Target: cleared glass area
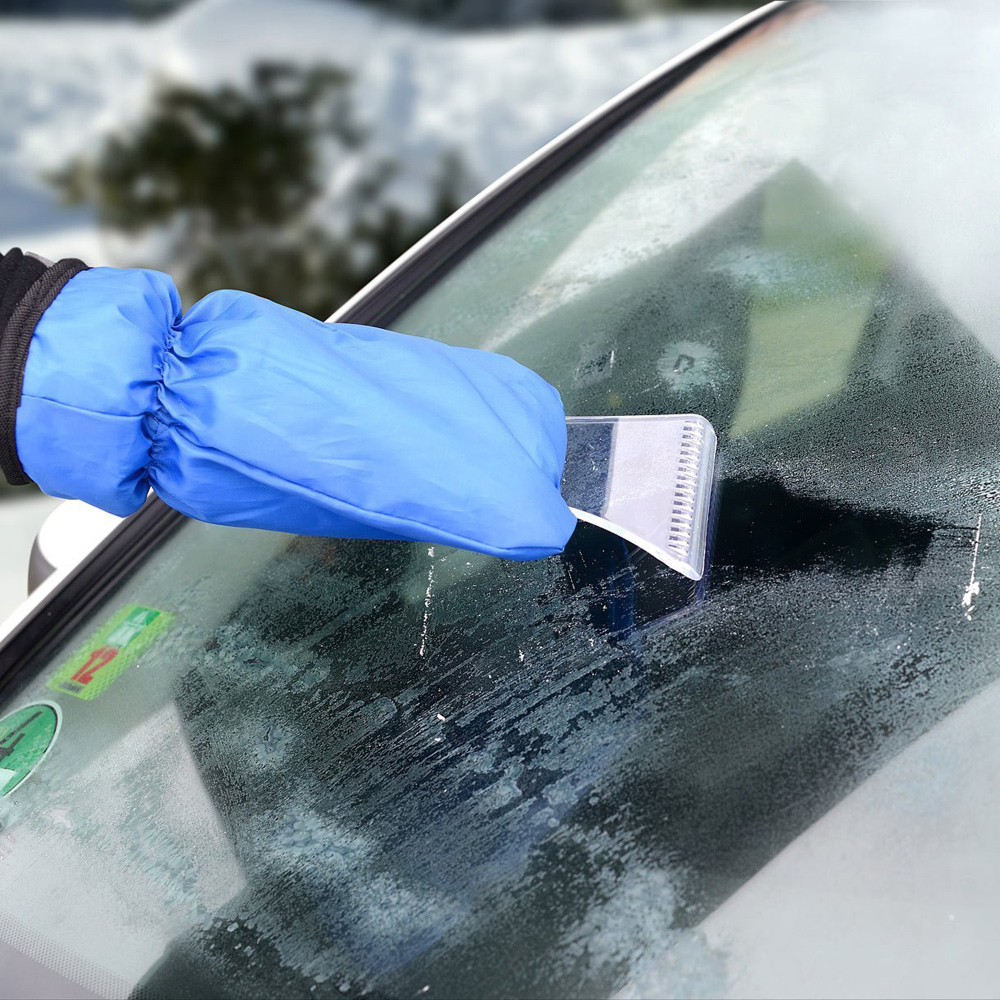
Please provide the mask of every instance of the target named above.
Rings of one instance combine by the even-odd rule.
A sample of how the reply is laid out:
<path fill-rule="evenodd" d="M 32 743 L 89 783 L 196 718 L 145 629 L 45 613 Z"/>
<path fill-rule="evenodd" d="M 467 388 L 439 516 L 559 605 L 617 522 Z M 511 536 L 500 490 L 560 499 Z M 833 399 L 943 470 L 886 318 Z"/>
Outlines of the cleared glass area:
<path fill-rule="evenodd" d="M 482 243 L 393 323 L 398 329 L 510 353 L 556 383 L 572 415 L 702 413 L 719 432 L 719 479 L 707 577 L 696 586 L 592 526 L 581 526 L 563 557 L 522 565 L 425 545 L 314 540 L 185 525 L 0 713 L 43 699 L 61 706 L 63 731 L 42 767 L 0 805 L 0 935 L 104 995 L 459 997 L 717 996 L 729 981 L 728 953 L 706 940 L 698 925 L 796 837 L 932 725 L 1000 676 L 1000 606 L 994 601 L 1000 544 L 1000 388 L 995 167 L 1000 149 L 997 25 L 988 8 L 842 3 L 804 6 L 748 36 L 606 141 Z M 134 661 L 89 701 L 66 687 L 130 605 L 172 615 Z"/>

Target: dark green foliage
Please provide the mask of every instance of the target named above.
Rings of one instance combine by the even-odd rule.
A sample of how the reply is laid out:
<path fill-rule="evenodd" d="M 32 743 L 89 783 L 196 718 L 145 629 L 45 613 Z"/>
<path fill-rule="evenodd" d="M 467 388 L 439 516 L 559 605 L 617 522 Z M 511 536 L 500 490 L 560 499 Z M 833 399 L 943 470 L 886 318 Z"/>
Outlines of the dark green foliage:
<path fill-rule="evenodd" d="M 0 0 L 0 16 L 10 15 L 20 17 L 134 17 L 147 18 L 169 13 L 191 0 Z"/>
<path fill-rule="evenodd" d="M 300 68 L 282 64 L 256 66 L 246 89 L 227 85 L 209 92 L 172 84 L 160 86 L 147 117 L 130 131 L 107 138 L 95 157 L 74 162 L 54 180 L 70 202 L 94 204 L 102 225 L 156 248 L 129 262 L 162 268 L 174 274 L 188 301 L 222 286 L 252 291 L 323 318 L 458 205 L 460 169 L 455 157 L 442 156 L 434 206 L 423 218 L 410 218 L 386 200 L 386 187 L 399 167 L 383 159 L 369 164 L 362 180 L 351 187 L 335 214 L 346 223 L 331 233 L 319 208 L 325 180 L 340 158 L 360 155 L 367 137 L 353 120 L 348 75 L 334 67 Z"/>
<path fill-rule="evenodd" d="M 490 27 L 511 26 L 528 23 L 568 23 L 621 17 L 621 0 L 367 0 L 368 4 L 416 20 L 458 27 Z"/>
<path fill-rule="evenodd" d="M 754 6 L 732 0 L 353 0 L 359 3 L 416 20 L 456 28 L 479 28 L 504 27 L 535 23 L 565 24 L 598 20 L 627 18 L 658 11 L 728 7 L 748 9 Z M 0 0 L 0 16 L 6 14 L 43 16 L 62 15 L 112 15 L 148 18 L 168 14 L 194 0 Z M 348 3 L 352 0 L 332 0 L 337 3 Z"/>
<path fill-rule="evenodd" d="M 494 28 L 536 23 L 561 24 L 628 18 L 657 12 L 725 7 L 748 9 L 752 6 L 735 0 L 361 0 L 364 4 L 419 21 L 458 28 Z"/>

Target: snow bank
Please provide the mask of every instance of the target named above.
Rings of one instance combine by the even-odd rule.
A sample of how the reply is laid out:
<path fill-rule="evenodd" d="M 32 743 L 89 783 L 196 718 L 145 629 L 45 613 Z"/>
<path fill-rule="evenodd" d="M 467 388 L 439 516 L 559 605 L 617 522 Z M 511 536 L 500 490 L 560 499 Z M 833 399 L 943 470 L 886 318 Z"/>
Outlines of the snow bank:
<path fill-rule="evenodd" d="M 339 65 L 353 73 L 358 118 L 371 130 L 372 141 L 361 157 L 392 156 L 406 165 L 393 194 L 408 209 L 419 210 L 431 191 L 430 177 L 442 149 L 457 151 L 470 175 L 468 194 L 472 194 L 618 91 L 732 19 L 727 12 L 684 15 L 593 27 L 525 29 L 507 32 L 455 34 L 414 26 L 348 3 L 331 0 L 203 0 L 165 21 L 150 25 L 50 22 L 5 22 L 0 37 L 0 101 L 6 110 L 0 125 L 0 243 L 50 230 L 46 242 L 61 242 L 52 229 L 93 225 L 85 212 L 68 216 L 46 190 L 40 176 L 93 145 L 100 134 L 140 115 L 156 78 L 167 78 L 208 87 L 243 78 L 252 64 L 264 59 Z M 334 225 L 337 199 L 332 192 L 326 209 Z"/>

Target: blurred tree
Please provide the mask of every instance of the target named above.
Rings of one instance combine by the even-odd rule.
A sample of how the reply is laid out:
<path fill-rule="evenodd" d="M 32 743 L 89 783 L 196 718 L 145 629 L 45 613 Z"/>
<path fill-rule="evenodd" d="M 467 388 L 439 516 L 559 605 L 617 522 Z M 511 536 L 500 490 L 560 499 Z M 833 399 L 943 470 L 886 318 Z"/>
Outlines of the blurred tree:
<path fill-rule="evenodd" d="M 552 23 L 559 24 L 634 17 L 652 13 L 682 9 L 731 8 L 735 11 L 749 9 L 754 5 L 732 0 L 362 0 L 365 4 L 413 19 L 458 28 L 480 28 L 503 27 L 529 23 Z"/>
<path fill-rule="evenodd" d="M 191 0 L 121 0 L 126 11 L 142 19 L 153 19 L 168 14 L 193 1 Z"/>
<path fill-rule="evenodd" d="M 353 122 L 348 75 L 334 67 L 301 68 L 281 63 L 257 65 L 245 90 L 227 84 L 210 92 L 172 84 L 160 85 L 148 114 L 136 128 L 107 138 L 95 156 L 74 161 L 52 179 L 69 202 L 94 204 L 103 226 L 143 241 L 142 259 L 122 262 L 162 268 L 175 276 L 187 302 L 221 286 L 249 290 L 323 318 L 459 205 L 461 170 L 456 158 L 443 156 L 427 210 L 421 214 L 405 213 L 386 194 L 399 168 L 387 159 L 365 155 L 366 133 Z M 328 177 L 349 160 L 364 166 L 340 193 L 335 207 L 324 201 Z"/>
<path fill-rule="evenodd" d="M 741 11 L 750 9 L 755 5 L 735 0 L 354 0 L 412 19 L 455 28 L 478 28 L 505 27 L 534 23 L 559 24 L 634 17 L 652 13 L 684 9 L 727 8 Z M 162 16 L 197 0 L 0 0 L 0 15 L 33 16 L 126 16 L 148 18 Z M 345 3 L 351 0 L 329 0 L 338 3 Z"/>
<path fill-rule="evenodd" d="M 40 17 L 152 17 L 167 13 L 191 0 L 0 0 L 0 16 L 6 15 Z"/>

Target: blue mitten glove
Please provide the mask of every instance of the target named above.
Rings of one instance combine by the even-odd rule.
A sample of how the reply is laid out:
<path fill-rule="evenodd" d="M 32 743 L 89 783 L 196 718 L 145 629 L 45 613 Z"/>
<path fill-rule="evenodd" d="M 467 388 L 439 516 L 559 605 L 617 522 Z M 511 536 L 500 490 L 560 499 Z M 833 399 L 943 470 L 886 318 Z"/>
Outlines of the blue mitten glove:
<path fill-rule="evenodd" d="M 521 560 L 560 552 L 577 522 L 558 491 L 567 442 L 563 409 L 556 389 L 507 357 L 360 326 L 323 323 L 259 297 L 235 291 L 214 292 L 182 315 L 178 293 L 168 275 L 148 270 L 86 269 L 63 261 L 42 273 L 11 310 L 0 260 L 0 465 L 11 482 L 32 480 L 51 495 L 82 500 L 122 516 L 140 508 L 150 488 L 175 509 L 199 520 L 313 535 L 436 542 Z"/>

